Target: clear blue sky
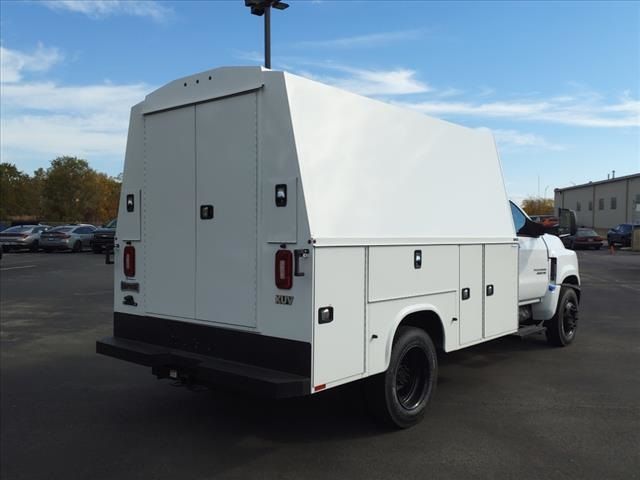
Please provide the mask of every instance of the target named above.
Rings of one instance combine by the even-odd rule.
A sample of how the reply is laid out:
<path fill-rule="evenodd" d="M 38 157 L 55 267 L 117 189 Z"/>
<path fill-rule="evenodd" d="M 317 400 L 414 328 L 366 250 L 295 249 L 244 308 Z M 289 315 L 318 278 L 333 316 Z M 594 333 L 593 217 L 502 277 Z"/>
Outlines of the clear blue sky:
<path fill-rule="evenodd" d="M 499 145 L 509 194 L 516 199 L 540 193 L 551 197 L 553 188 L 605 178 L 612 169 L 619 176 L 640 171 L 640 2 L 412 2 L 290 1 L 290 9 L 273 13 L 273 68 L 284 69 L 472 127 L 488 127 L 494 131 Z M 86 157 L 94 168 L 116 176 L 122 170 L 129 107 L 143 99 L 148 92 L 176 78 L 223 65 L 261 64 L 262 49 L 262 19 L 251 15 L 241 0 L 229 2 L 2 1 L 0 18 L 2 73 L 1 158 L 28 172 L 48 164 L 51 159 L 64 154 Z"/>

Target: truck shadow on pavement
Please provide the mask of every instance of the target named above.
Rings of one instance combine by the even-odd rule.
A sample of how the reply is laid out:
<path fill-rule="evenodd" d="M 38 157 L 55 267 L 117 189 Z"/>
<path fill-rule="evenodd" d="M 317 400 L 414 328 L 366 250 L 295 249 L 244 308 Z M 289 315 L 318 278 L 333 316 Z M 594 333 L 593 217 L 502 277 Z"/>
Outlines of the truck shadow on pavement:
<path fill-rule="evenodd" d="M 217 439 L 227 441 L 234 437 L 248 435 L 268 442 L 285 443 L 308 443 L 350 438 L 377 436 L 393 432 L 387 428 L 376 424 L 367 411 L 362 382 L 353 382 L 313 396 L 278 400 L 254 397 L 237 392 L 229 392 L 222 389 L 199 388 L 191 390 L 183 386 L 173 385 L 165 380 L 157 384 L 158 388 L 178 390 L 170 398 L 157 403 L 152 399 L 140 399 L 140 403 L 128 404 L 125 411 L 120 410 L 117 416 L 124 415 L 144 424 L 155 424 L 160 420 L 181 424 L 197 422 L 199 427 L 195 432 L 204 429 L 203 434 L 209 441 Z M 459 377 L 452 370 L 473 368 L 490 370 L 492 365 L 508 361 L 518 352 L 532 352 L 550 349 L 543 336 L 525 338 L 507 337 L 456 352 L 439 355 L 440 369 L 439 386 L 440 394 L 446 394 L 449 384 L 466 383 L 464 376 Z M 154 388 L 154 395 L 164 393 Z M 433 401 L 438 404 L 438 394 Z M 149 408 L 147 401 L 154 406 Z"/>

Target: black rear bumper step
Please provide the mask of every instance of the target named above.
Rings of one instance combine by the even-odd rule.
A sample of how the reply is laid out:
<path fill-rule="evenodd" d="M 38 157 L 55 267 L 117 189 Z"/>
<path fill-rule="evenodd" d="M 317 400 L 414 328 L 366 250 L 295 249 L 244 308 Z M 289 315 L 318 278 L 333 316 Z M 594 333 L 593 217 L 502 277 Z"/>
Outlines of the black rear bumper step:
<path fill-rule="evenodd" d="M 152 372 L 159 378 L 175 378 L 185 382 L 199 385 L 222 386 L 237 390 L 245 391 L 264 397 L 280 398 L 302 396 L 310 393 L 310 378 L 292 373 L 269 369 L 254 365 L 227 360 L 176 349 L 118 337 L 106 337 L 96 342 L 97 353 L 153 368 Z"/>

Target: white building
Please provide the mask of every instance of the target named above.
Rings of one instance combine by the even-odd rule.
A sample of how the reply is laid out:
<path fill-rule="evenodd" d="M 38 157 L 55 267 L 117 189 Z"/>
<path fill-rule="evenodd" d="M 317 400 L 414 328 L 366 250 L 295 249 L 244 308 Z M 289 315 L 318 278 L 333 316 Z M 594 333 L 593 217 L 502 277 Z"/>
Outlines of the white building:
<path fill-rule="evenodd" d="M 554 203 L 556 208 L 568 208 L 576 211 L 578 225 L 602 229 L 608 229 L 620 223 L 640 223 L 640 173 L 563 188 L 555 188 L 555 199 Z"/>

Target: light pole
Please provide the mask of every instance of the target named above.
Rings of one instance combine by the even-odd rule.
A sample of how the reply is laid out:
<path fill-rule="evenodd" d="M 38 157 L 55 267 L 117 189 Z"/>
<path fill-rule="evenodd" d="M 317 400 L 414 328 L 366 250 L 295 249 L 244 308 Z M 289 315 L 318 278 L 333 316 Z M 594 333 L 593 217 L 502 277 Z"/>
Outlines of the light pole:
<path fill-rule="evenodd" d="M 271 68 L 271 43 L 270 38 L 271 34 L 270 21 L 270 17 L 271 7 L 280 10 L 284 10 L 289 7 L 289 5 L 279 0 L 245 0 L 245 6 L 250 7 L 252 14 L 259 16 L 264 16 L 264 33 L 265 55 L 265 68 Z"/>

